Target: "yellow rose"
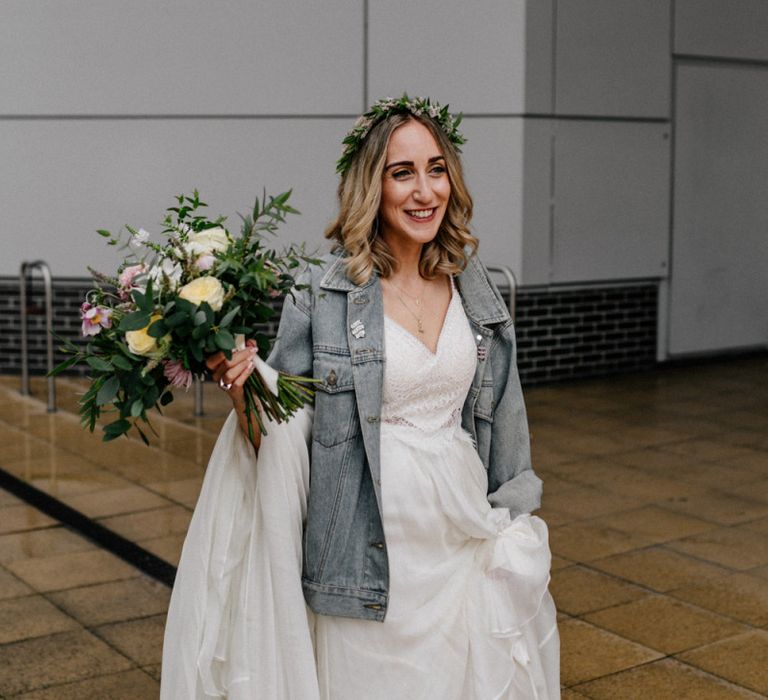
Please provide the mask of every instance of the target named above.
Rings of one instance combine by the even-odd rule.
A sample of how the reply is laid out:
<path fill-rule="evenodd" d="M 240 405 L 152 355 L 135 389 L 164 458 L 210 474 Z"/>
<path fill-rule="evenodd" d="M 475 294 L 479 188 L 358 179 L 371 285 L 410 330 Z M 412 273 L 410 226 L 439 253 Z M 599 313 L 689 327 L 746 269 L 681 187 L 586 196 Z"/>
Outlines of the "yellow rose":
<path fill-rule="evenodd" d="M 188 301 L 196 305 L 207 302 L 214 311 L 218 311 L 223 307 L 225 293 L 221 282 L 216 278 L 212 276 L 202 276 L 190 282 L 182 287 L 179 291 L 179 297 Z"/>
<path fill-rule="evenodd" d="M 139 330 L 130 331 L 126 332 L 126 342 L 130 351 L 135 354 L 143 356 L 154 356 L 159 353 L 159 349 L 157 339 L 148 335 L 148 327 L 162 316 L 158 314 L 151 315 L 150 323 L 145 327 Z"/>
<path fill-rule="evenodd" d="M 190 234 L 188 240 L 188 245 L 191 252 L 197 255 L 209 255 L 215 252 L 221 252 L 227 249 L 230 243 L 230 239 L 226 231 L 220 227 L 217 227 Z"/>

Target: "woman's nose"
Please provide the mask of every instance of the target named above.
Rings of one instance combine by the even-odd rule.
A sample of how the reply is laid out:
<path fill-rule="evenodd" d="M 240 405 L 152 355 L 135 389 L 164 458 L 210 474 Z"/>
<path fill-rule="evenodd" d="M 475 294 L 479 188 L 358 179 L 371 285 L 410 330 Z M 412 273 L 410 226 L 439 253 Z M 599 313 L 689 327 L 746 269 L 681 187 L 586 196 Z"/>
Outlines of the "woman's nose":
<path fill-rule="evenodd" d="M 426 173 L 417 175 L 414 192 L 413 193 L 414 198 L 426 201 L 431 198 L 432 190 L 430 181 Z"/>

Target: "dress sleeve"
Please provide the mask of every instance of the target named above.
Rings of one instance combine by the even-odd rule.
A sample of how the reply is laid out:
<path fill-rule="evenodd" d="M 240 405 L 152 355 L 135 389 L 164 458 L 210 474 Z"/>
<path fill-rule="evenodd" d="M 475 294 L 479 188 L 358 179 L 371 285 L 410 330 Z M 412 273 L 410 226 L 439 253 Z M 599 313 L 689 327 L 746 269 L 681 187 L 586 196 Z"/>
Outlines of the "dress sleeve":
<path fill-rule="evenodd" d="M 268 364 L 276 370 L 289 374 L 301 376 L 311 376 L 313 368 L 313 353 L 311 319 L 312 296 L 309 273 L 304 273 L 297 280 L 297 287 L 285 298 L 275 343 L 267 360 Z"/>
<path fill-rule="evenodd" d="M 494 367 L 494 378 L 498 378 L 494 392 L 494 407 L 489 459 L 489 501 L 492 506 L 509 508 L 512 517 L 524 513 L 530 513 L 541 506 L 542 482 L 534 473 L 531 465 L 530 442 L 527 416 L 516 361 L 516 347 L 514 327 L 511 322 L 501 332 L 501 337 L 498 342 L 510 343 L 508 352 L 500 354 L 508 364 L 503 367 Z"/>

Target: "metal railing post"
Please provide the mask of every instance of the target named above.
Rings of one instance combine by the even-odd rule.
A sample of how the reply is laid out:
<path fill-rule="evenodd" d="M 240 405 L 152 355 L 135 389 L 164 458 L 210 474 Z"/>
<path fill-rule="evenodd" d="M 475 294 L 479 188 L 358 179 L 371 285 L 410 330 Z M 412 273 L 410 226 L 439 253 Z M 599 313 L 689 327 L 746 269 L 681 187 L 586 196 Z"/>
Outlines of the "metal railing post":
<path fill-rule="evenodd" d="M 19 278 L 21 334 L 21 395 L 30 395 L 29 364 L 28 315 L 27 283 L 35 269 L 41 272 L 44 284 L 46 327 L 47 368 L 48 400 L 47 411 L 56 412 L 56 397 L 55 378 L 49 375 L 54 368 L 53 319 L 53 301 L 52 278 L 50 268 L 47 263 L 41 260 L 36 261 L 26 261 L 21 264 Z"/>
<path fill-rule="evenodd" d="M 204 415 L 203 398 L 203 391 L 204 387 L 203 380 L 199 377 L 195 377 L 195 393 L 194 414 L 196 417 L 200 417 Z"/>
<path fill-rule="evenodd" d="M 517 282 L 516 277 L 512 269 L 507 266 L 488 266 L 487 269 L 489 272 L 503 275 L 506 279 L 510 291 L 509 304 L 509 312 L 513 321 L 515 321 Z"/>

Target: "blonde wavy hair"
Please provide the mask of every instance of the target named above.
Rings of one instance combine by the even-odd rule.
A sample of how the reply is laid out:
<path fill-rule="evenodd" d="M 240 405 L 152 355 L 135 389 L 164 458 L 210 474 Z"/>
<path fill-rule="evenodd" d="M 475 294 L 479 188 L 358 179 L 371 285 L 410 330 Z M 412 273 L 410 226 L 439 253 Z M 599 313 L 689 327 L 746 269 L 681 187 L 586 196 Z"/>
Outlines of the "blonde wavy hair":
<path fill-rule="evenodd" d="M 383 176 L 389 139 L 397 128 L 410 121 L 418 121 L 430 130 L 444 157 L 451 188 L 451 192 L 443 220 L 434 239 L 423 246 L 419 268 L 422 277 L 432 279 L 439 274 L 456 275 L 463 270 L 468 260 L 476 251 L 479 242 L 468 230 L 473 208 L 473 202 L 463 178 L 463 170 L 459 156 L 446 134 L 431 118 L 396 112 L 388 116 L 372 128 L 348 169 L 342 176 L 338 187 L 339 213 L 325 231 L 325 237 L 335 241 L 335 248 L 344 250 L 347 276 L 356 284 L 365 284 L 374 272 L 388 278 L 397 267 L 397 261 L 382 237 L 378 235 L 378 216 L 381 199 Z"/>

